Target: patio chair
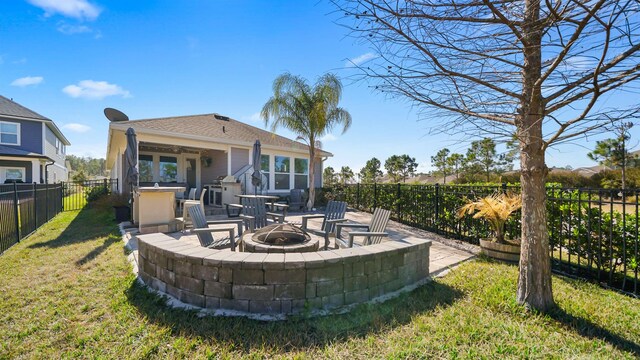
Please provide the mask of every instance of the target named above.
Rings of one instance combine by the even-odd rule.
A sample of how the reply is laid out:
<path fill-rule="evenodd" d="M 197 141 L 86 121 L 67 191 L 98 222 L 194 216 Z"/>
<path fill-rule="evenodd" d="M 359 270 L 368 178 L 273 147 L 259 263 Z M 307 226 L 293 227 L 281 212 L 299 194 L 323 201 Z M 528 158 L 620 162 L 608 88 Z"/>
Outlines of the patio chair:
<path fill-rule="evenodd" d="M 381 243 L 383 237 L 390 235 L 383 230 L 385 230 L 390 217 L 391 211 L 380 208 L 376 208 L 373 214 L 370 225 L 346 223 L 336 224 L 336 248 L 351 248 L 355 246 L 363 246 Z M 341 238 L 341 232 L 344 227 L 363 229 L 366 231 L 354 231 L 350 232 L 348 242 Z M 366 237 L 362 244 L 354 243 L 354 237 Z"/>
<path fill-rule="evenodd" d="M 266 206 L 266 200 L 263 198 L 241 198 L 242 206 L 242 213 L 238 216 L 245 221 L 250 232 L 255 232 L 255 230 L 263 227 L 269 225 L 268 217 L 271 217 L 274 222 L 280 223 L 284 222 L 285 215 L 283 214 L 268 212 Z"/>
<path fill-rule="evenodd" d="M 178 210 L 182 210 L 184 206 L 184 203 L 189 200 L 195 200 L 196 198 L 196 190 L 198 190 L 194 187 L 189 190 L 189 193 L 187 198 L 176 198 L 176 202 L 177 200 L 179 203 L 179 205 Z"/>
<path fill-rule="evenodd" d="M 200 194 L 200 196 L 199 200 L 195 200 L 195 196 L 194 195 L 194 199 L 185 200 L 184 202 L 187 203 L 187 202 L 191 203 L 195 203 L 204 206 L 204 197 L 207 190 L 206 188 L 203 188 Z"/>
<path fill-rule="evenodd" d="M 287 200 L 287 202 L 289 209 L 296 208 L 300 210 L 301 211 L 305 211 L 306 209 L 306 202 L 304 198 L 304 194 L 303 190 L 299 189 L 291 189 L 290 194 Z"/>
<path fill-rule="evenodd" d="M 329 235 L 335 231 L 336 224 L 347 221 L 348 220 L 344 218 L 347 206 L 347 202 L 335 201 L 329 201 L 324 214 L 302 215 L 302 229 L 306 231 L 308 230 L 320 233 L 325 237 L 325 250 L 327 250 L 329 245 Z M 308 229 L 308 219 L 318 219 L 323 218 L 320 230 Z"/>
<path fill-rule="evenodd" d="M 216 249 L 230 248 L 234 252 L 236 247 L 235 234 L 235 229 L 238 228 L 238 238 L 242 237 L 243 220 L 238 219 L 236 220 L 231 219 L 223 220 L 207 221 L 201 206 L 191 206 L 187 209 L 195 227 L 190 231 L 196 234 L 202 247 Z M 212 235 L 213 232 L 228 232 L 229 236 L 221 239 L 215 239 Z M 211 225 L 218 225 L 215 227 L 208 227 Z"/>

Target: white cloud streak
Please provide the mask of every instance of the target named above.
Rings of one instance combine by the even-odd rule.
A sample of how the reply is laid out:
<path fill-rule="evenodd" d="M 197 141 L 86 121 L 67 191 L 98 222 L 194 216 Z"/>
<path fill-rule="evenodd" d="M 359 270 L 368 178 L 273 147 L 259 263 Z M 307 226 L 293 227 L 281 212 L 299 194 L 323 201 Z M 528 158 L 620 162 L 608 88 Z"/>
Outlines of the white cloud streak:
<path fill-rule="evenodd" d="M 43 77 L 37 76 L 31 77 L 33 76 L 27 76 L 25 77 L 19 78 L 15 80 L 11 83 L 12 86 L 23 87 L 36 85 L 42 83 L 44 79 Z"/>
<path fill-rule="evenodd" d="M 75 34 L 90 33 L 94 31 L 89 27 L 84 25 L 71 25 L 63 22 L 58 25 L 57 30 L 62 33 L 66 35 L 73 35 Z"/>
<path fill-rule="evenodd" d="M 260 112 L 256 112 L 248 116 L 243 116 L 241 119 L 246 122 L 257 123 L 261 122 L 262 120 L 262 118 L 260 116 Z"/>
<path fill-rule="evenodd" d="M 73 98 L 97 99 L 99 100 L 111 96 L 120 96 L 124 98 L 132 97 L 131 96 L 130 92 L 115 84 L 111 84 L 105 81 L 83 80 L 76 84 L 68 85 L 62 89 L 63 92 Z"/>
<path fill-rule="evenodd" d="M 101 8 L 94 4 L 93 4 L 86 0 L 26 0 L 31 4 L 45 11 L 45 16 L 51 16 L 57 14 L 67 17 L 74 18 L 81 20 L 94 20 L 98 17 L 102 10 Z"/>
<path fill-rule="evenodd" d="M 91 130 L 91 127 L 83 124 L 75 123 L 70 123 L 63 126 L 62 127 L 62 128 L 73 132 L 80 133 L 85 133 Z"/>
<path fill-rule="evenodd" d="M 350 59 L 348 59 L 345 63 L 345 67 L 353 67 L 358 66 L 368 61 L 377 57 L 378 56 L 373 53 L 369 52 L 361 55 L 357 57 Z"/>
<path fill-rule="evenodd" d="M 334 135 L 329 133 L 329 134 L 324 135 L 320 140 L 320 141 L 325 142 L 333 141 L 337 140 L 337 137 Z"/>

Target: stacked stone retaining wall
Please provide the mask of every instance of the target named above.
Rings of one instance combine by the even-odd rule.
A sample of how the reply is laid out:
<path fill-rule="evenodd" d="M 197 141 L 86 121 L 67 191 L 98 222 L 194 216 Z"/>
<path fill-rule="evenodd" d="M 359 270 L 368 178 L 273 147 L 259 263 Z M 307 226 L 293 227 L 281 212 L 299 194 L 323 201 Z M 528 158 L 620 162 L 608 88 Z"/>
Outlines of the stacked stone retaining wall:
<path fill-rule="evenodd" d="M 290 315 L 308 311 L 335 310 L 345 306 L 366 302 L 424 281 L 429 276 L 429 255 L 431 241 L 408 237 L 402 241 L 391 241 L 365 247 L 305 253 L 267 254 L 208 249 L 161 234 L 139 235 L 138 244 L 139 248 L 138 257 L 139 277 L 151 288 L 169 295 L 185 303 L 204 308 L 228 310 L 256 314 L 277 314 Z"/>

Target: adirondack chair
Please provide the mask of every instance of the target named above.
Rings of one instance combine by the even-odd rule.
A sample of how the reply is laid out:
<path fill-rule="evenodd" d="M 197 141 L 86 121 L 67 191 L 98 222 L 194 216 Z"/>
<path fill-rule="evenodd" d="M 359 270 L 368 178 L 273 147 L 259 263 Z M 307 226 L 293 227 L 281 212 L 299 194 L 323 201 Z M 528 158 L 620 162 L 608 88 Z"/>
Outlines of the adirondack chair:
<path fill-rule="evenodd" d="M 190 216 L 193 222 L 194 228 L 190 231 L 196 234 L 200 242 L 201 246 L 215 249 L 230 248 L 234 252 L 236 247 L 235 234 L 235 229 L 238 228 L 238 235 L 241 239 L 243 224 L 243 220 L 239 219 L 235 220 L 233 219 L 225 220 L 207 221 L 201 206 L 191 206 L 188 210 Z M 221 239 L 215 239 L 212 235 L 213 232 L 228 232 L 229 236 Z M 215 227 L 208 227 L 211 225 L 219 225 Z"/>
<path fill-rule="evenodd" d="M 245 221 L 250 232 L 255 232 L 255 230 L 263 227 L 269 224 L 268 218 L 271 217 L 275 221 L 282 224 L 284 221 L 285 215 L 271 212 L 268 212 L 266 206 L 266 202 L 264 198 L 252 198 L 241 198 L 242 206 L 242 213 L 238 216 Z"/>
<path fill-rule="evenodd" d="M 299 189 L 291 189 L 290 194 L 288 199 L 288 203 L 289 209 L 294 208 L 301 209 L 299 210 L 304 211 L 306 208 L 306 202 L 303 195 L 303 190 Z"/>
<path fill-rule="evenodd" d="M 347 202 L 335 201 L 329 201 L 324 214 L 302 215 L 302 230 L 309 230 L 320 233 L 325 237 L 325 250 L 327 250 L 329 245 L 329 235 L 335 231 L 336 224 L 346 221 L 348 220 L 344 218 L 347 206 Z M 317 219 L 322 217 L 323 221 L 320 230 L 308 229 L 308 219 Z"/>
<path fill-rule="evenodd" d="M 380 208 L 375 208 L 370 225 L 345 223 L 340 224 L 336 224 L 336 248 L 342 247 L 343 248 L 350 248 L 354 246 L 357 246 L 377 244 L 381 242 L 383 237 L 388 235 L 388 233 L 384 232 L 390 217 L 391 211 Z M 341 238 L 341 232 L 344 227 L 364 229 L 366 231 L 354 231 L 350 232 L 348 242 Z M 354 243 L 354 237 L 366 237 L 362 244 Z"/>

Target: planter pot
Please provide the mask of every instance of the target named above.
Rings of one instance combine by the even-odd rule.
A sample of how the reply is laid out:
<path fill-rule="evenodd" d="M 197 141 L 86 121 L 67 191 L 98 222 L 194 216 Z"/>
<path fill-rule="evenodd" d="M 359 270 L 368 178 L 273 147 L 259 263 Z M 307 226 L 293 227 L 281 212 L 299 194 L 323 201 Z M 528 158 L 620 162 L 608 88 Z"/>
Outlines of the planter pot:
<path fill-rule="evenodd" d="M 113 206 L 113 207 L 115 211 L 115 216 L 116 222 L 120 223 L 121 222 L 128 221 L 131 219 L 131 215 L 130 208 L 129 206 Z"/>
<path fill-rule="evenodd" d="M 480 244 L 481 250 L 483 254 L 494 259 L 511 263 L 518 263 L 520 258 L 520 244 L 502 244 L 494 242 L 489 239 L 481 239 Z"/>

